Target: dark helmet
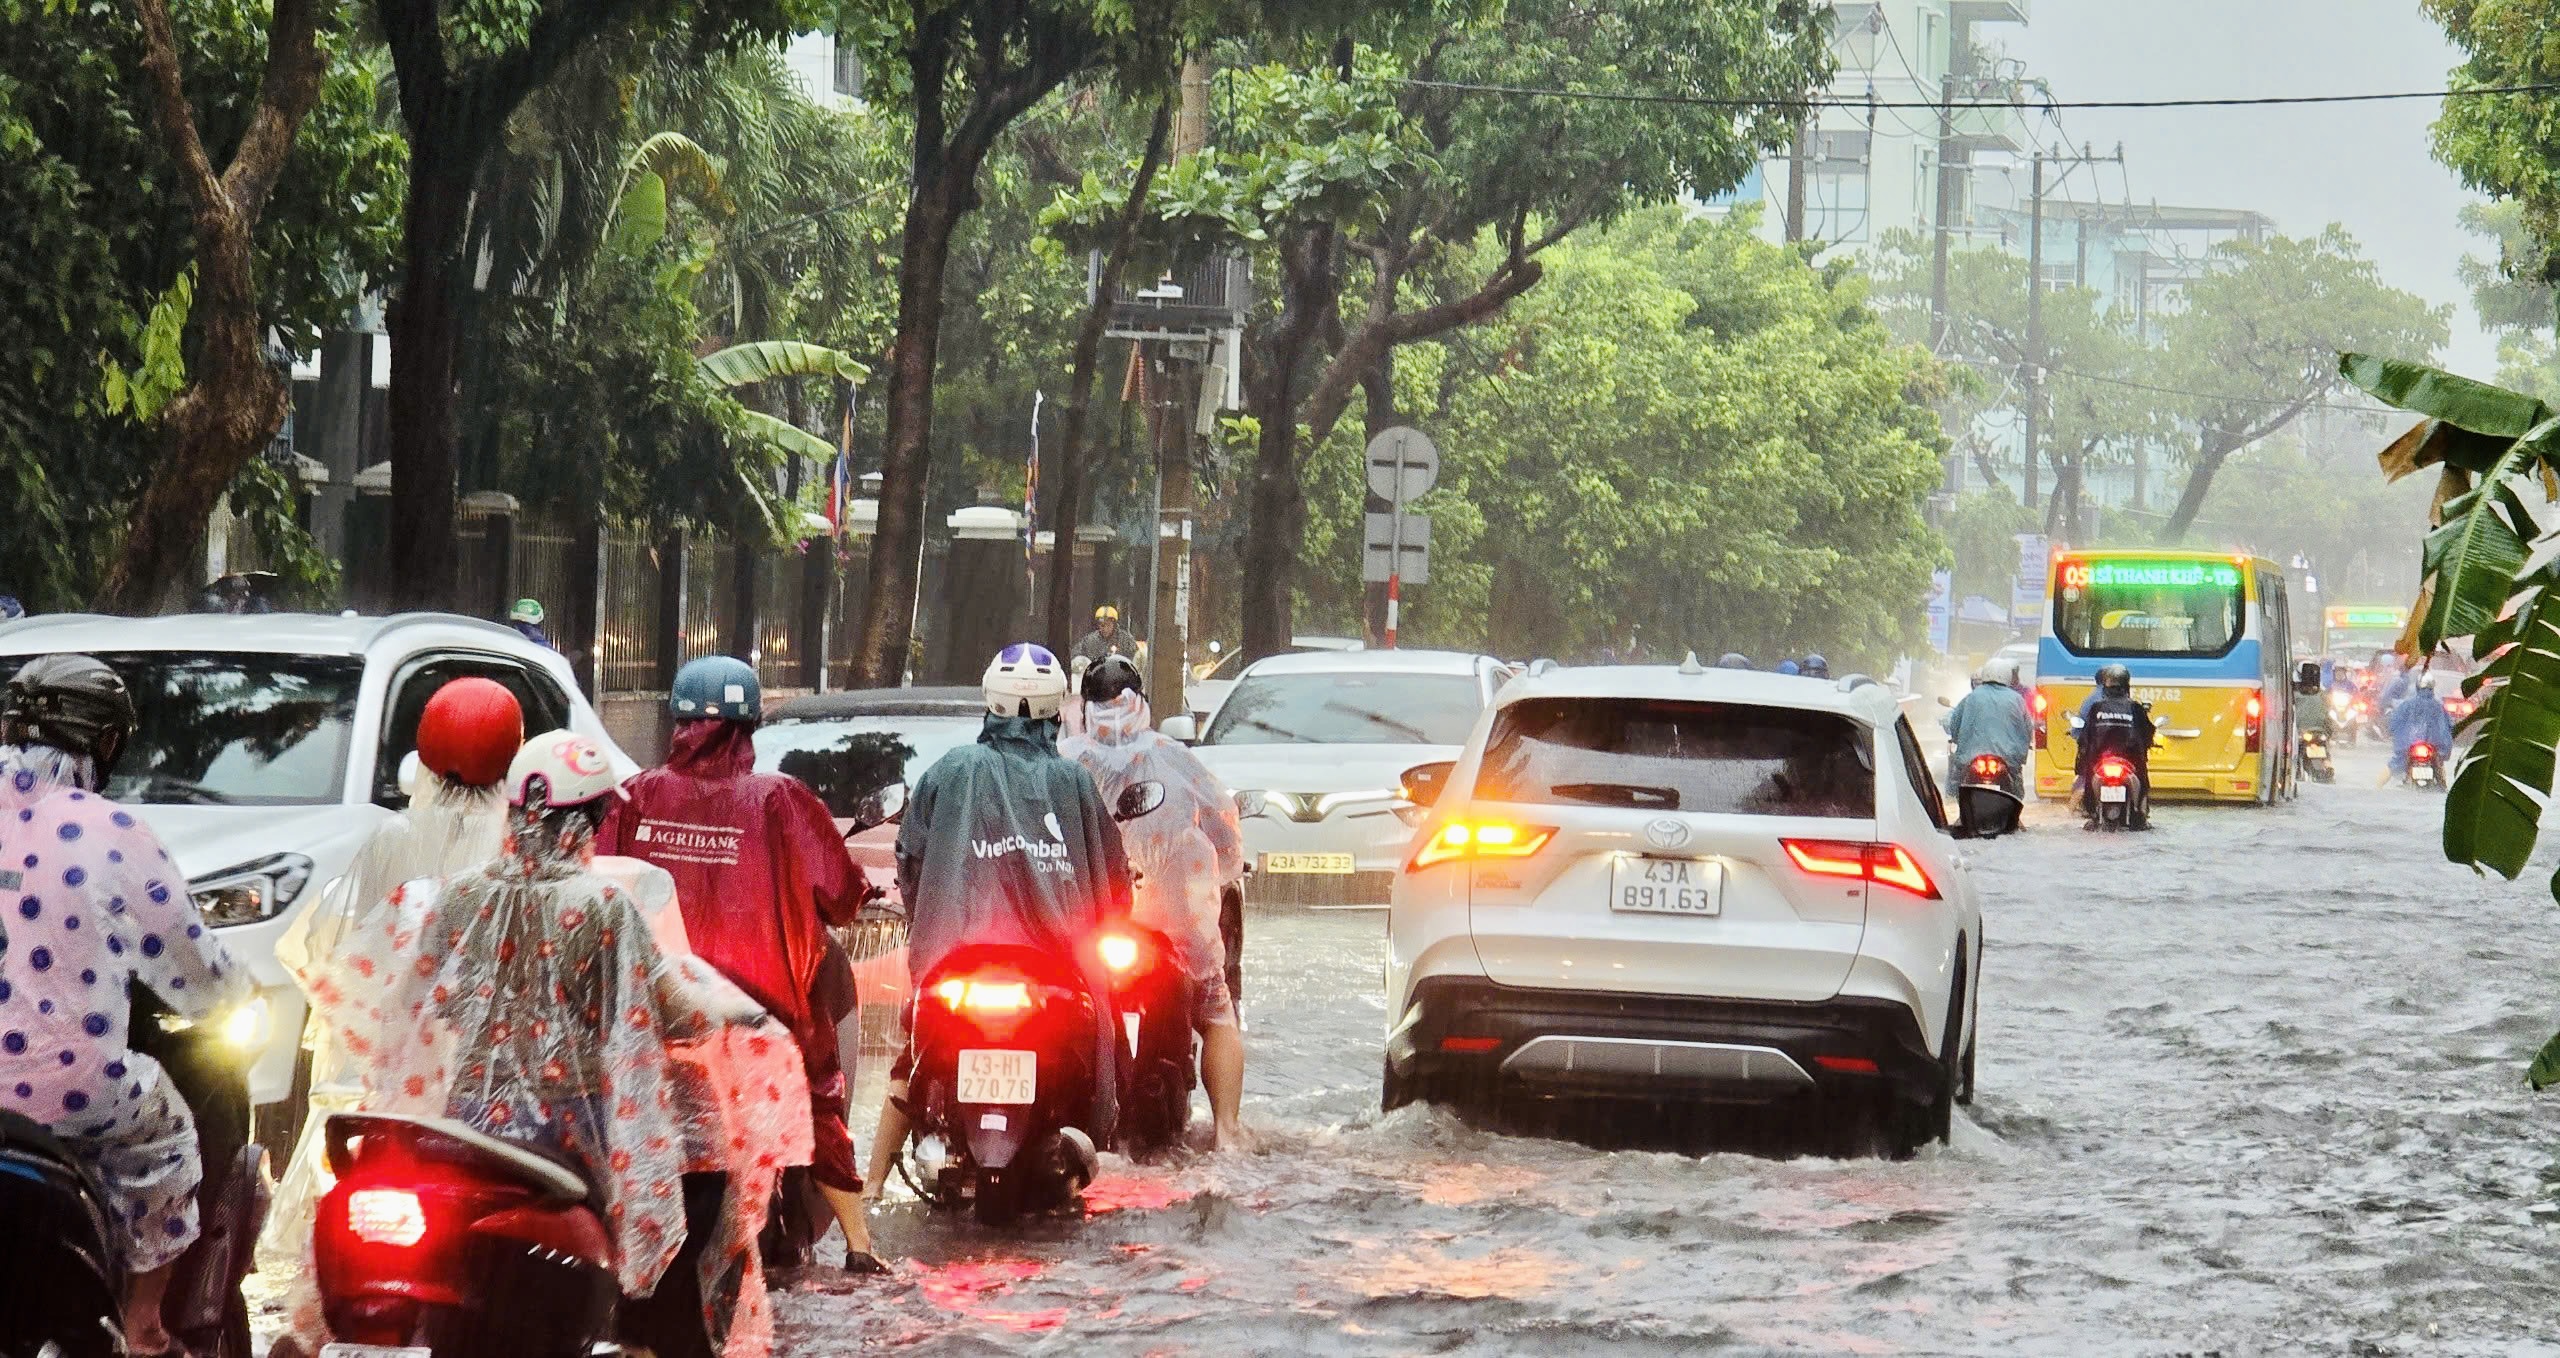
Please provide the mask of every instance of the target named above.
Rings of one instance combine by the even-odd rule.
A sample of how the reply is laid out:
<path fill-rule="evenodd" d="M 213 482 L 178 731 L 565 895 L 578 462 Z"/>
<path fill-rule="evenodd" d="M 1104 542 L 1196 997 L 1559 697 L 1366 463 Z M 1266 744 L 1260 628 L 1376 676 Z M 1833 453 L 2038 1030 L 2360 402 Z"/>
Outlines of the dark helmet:
<path fill-rule="evenodd" d="M 135 707 L 124 681 L 103 662 L 84 654 L 64 653 L 39 656 L 18 670 L 0 695 L 0 739 L 13 744 L 38 743 L 91 758 L 102 780 L 120 756 L 138 720 Z"/>
<path fill-rule="evenodd" d="M 2320 664 L 2316 661 L 2302 661 L 2297 668 L 2295 682 L 2297 692 L 2308 693 L 2318 692 L 2320 688 Z"/>
<path fill-rule="evenodd" d="M 1831 675 L 1827 660 L 1821 653 L 1809 653 L 1801 663 L 1801 672 L 1805 675 L 1818 678 L 1827 678 Z"/>
<path fill-rule="evenodd" d="M 707 720 L 754 723 L 762 719 L 761 692 L 756 672 L 740 659 L 722 655 L 706 655 L 686 662 L 675 675 L 670 692 L 670 708 L 677 721 Z"/>
<path fill-rule="evenodd" d="M 1136 665 L 1126 657 L 1114 654 L 1108 655 L 1085 670 L 1081 682 L 1082 697 L 1089 703 L 1108 702 L 1127 692 L 1144 690 L 1143 679 Z"/>
<path fill-rule="evenodd" d="M 2120 663 L 2111 663 L 2100 668 L 2096 675 L 2096 682 L 2100 691 L 2110 697 L 2129 697 L 2132 679 L 2129 668 Z"/>
<path fill-rule="evenodd" d="M 1753 667 L 1748 657 L 1738 652 L 1726 652 L 1717 662 L 1717 668 L 1740 669 L 1749 669 Z"/>

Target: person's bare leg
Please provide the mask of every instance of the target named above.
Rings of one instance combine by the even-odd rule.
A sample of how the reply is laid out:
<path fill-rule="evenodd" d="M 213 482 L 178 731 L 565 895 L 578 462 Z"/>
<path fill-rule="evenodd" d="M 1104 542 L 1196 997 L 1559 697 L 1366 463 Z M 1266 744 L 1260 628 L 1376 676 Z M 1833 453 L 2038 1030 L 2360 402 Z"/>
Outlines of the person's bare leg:
<path fill-rule="evenodd" d="M 866 1181 L 865 1195 L 876 1200 L 884 1191 L 896 1159 L 910 1131 L 910 1121 L 900 1105 L 909 1091 L 905 1081 L 891 1080 L 888 1085 L 873 1143 Z"/>
<path fill-rule="evenodd" d="M 847 1242 L 847 1261 L 849 1267 L 860 1268 L 859 1256 L 878 1258 L 867 1225 L 867 1197 L 820 1183 L 819 1189 L 844 1231 Z"/>
<path fill-rule="evenodd" d="M 1240 1029 L 1232 1023 L 1209 1026 L 1203 1035 L 1201 1069 L 1213 1115 L 1215 1147 L 1231 1149 L 1252 1149 L 1254 1143 L 1239 1119 L 1245 1055 Z"/>
<path fill-rule="evenodd" d="M 134 1274 L 129 1278 L 125 1311 L 126 1342 L 130 1351 L 139 1354 L 157 1354 L 173 1347 L 173 1340 L 162 1324 L 162 1305 L 174 1263 L 145 1273 Z"/>

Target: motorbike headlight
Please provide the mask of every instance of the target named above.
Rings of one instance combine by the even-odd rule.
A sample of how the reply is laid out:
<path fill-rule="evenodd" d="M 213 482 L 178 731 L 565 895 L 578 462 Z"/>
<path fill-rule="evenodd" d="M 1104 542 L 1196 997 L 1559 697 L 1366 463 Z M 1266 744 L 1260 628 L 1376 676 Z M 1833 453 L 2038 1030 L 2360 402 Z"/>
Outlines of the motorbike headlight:
<path fill-rule="evenodd" d="M 297 898 L 313 876 L 314 862 L 302 854 L 284 852 L 190 880 L 189 889 L 197 908 L 211 927 L 219 928 L 250 924 L 276 917 Z"/>
<path fill-rule="evenodd" d="M 268 999 L 261 995 L 216 1015 L 210 1022 L 210 1028 L 223 1044 L 237 1052 L 250 1053 L 263 1049 L 272 1033 L 273 1021 Z M 191 1031 L 197 1026 L 194 1021 L 175 1013 L 163 1013 L 158 1020 L 162 1032 L 175 1033 Z"/>

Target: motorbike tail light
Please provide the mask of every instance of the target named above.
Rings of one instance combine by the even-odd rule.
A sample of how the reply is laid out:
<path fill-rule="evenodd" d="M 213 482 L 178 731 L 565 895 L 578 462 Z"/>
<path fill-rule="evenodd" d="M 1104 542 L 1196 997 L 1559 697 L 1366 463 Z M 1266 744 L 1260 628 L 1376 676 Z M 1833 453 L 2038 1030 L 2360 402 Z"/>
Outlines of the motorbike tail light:
<path fill-rule="evenodd" d="M 1986 754 L 1976 756 L 1971 762 L 1971 771 L 1976 777 L 1984 779 L 1997 779 L 2003 776 L 2006 770 L 2006 761 L 1996 755 Z"/>
<path fill-rule="evenodd" d="M 371 1244 L 406 1248 L 416 1246 L 426 1235 L 426 1221 L 421 1201 L 415 1193 L 406 1190 L 377 1188 L 354 1191 L 346 1200 L 347 1229 L 356 1239 Z"/>
<path fill-rule="evenodd" d="M 1896 844 L 1792 839 L 1781 841 L 1782 848 L 1798 869 L 1814 876 L 1858 879 L 1903 890 L 1923 899 L 1939 899 L 1940 892 L 1925 870 L 1907 850 Z"/>
<path fill-rule="evenodd" d="M 2096 774 L 2100 782 L 2112 786 L 2125 784 L 2132 776 L 2132 768 L 2128 761 L 2111 756 L 2100 760 L 2096 767 Z"/>
<path fill-rule="evenodd" d="M 2431 744 L 2421 742 L 2412 745 L 2411 756 L 2413 760 L 2433 760 L 2435 756 L 2435 751 Z"/>
<path fill-rule="evenodd" d="M 1141 954 L 1140 945 L 1136 939 L 1125 934 L 1112 933 L 1101 936 L 1097 945 L 1099 956 L 1109 970 L 1115 973 L 1127 973 L 1138 964 Z"/>
<path fill-rule="evenodd" d="M 1555 836 L 1553 827 L 1526 826 L 1504 821 L 1480 821 L 1459 819 L 1444 824 L 1414 856 L 1409 869 L 1416 870 L 1463 858 L 1524 858 L 1535 854 Z"/>
<path fill-rule="evenodd" d="M 948 1008 L 954 1011 L 966 1010 L 982 1014 L 1019 1014 L 1032 1007 L 1028 984 L 1018 980 L 1001 981 L 971 978 L 949 978 L 935 986 L 936 997 Z"/>

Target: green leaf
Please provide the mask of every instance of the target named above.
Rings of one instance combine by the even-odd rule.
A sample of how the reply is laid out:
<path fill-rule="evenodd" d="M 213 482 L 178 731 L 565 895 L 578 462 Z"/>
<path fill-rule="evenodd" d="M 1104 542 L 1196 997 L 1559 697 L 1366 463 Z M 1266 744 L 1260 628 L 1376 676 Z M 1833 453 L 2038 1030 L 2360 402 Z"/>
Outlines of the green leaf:
<path fill-rule="evenodd" d="M 2340 356 L 2339 371 L 2343 379 L 2391 405 L 2438 419 L 2474 433 L 2517 439 L 2552 417 L 2552 411 L 2533 396 L 2463 377 L 2427 365 L 2361 353 L 2347 353 Z"/>
<path fill-rule="evenodd" d="M 779 418 L 759 411 L 745 410 L 740 413 L 741 423 L 749 434 L 776 448 L 800 457 L 831 462 L 837 455 L 837 447 Z"/>
<path fill-rule="evenodd" d="M 2546 571 L 2517 594 L 2514 613 L 2480 630 L 2479 645 L 2498 647 L 2483 670 L 2483 682 L 2470 690 L 2483 699 L 2466 728 L 2477 733 L 2448 790 L 2443 832 L 2444 851 L 2450 860 L 2493 870 L 2511 880 L 2523 870 L 2535 845 L 2542 808 L 2554 781 L 2554 745 L 2560 745 L 2560 588 L 2560 572 Z"/>
<path fill-rule="evenodd" d="M 2534 528 L 2505 482 L 2528 469 L 2560 438 L 2560 419 L 2548 420 L 2514 443 L 2476 488 L 2445 504 L 2443 523 L 2426 535 L 2423 564 L 2433 588 L 2419 626 L 2421 645 L 2430 651 L 2448 637 L 2474 636 L 2496 620 L 2514 592 L 2530 554 L 2529 537 Z"/>
<path fill-rule="evenodd" d="M 667 197 L 665 181 L 657 174 L 644 172 L 629 182 L 616 203 L 608 238 L 608 249 L 617 256 L 634 257 L 644 254 L 664 238 L 667 222 Z"/>
<path fill-rule="evenodd" d="M 838 349 L 796 341 L 763 341 L 735 345 L 702 358 L 699 363 L 706 375 L 723 387 L 732 389 L 776 378 L 806 376 L 833 376 L 858 383 L 869 377 L 868 367 Z"/>
<path fill-rule="evenodd" d="M 2560 1034 L 2555 1034 L 2536 1055 L 2527 1072 L 2527 1079 L 2532 1089 L 2540 1091 L 2560 1082 Z"/>

